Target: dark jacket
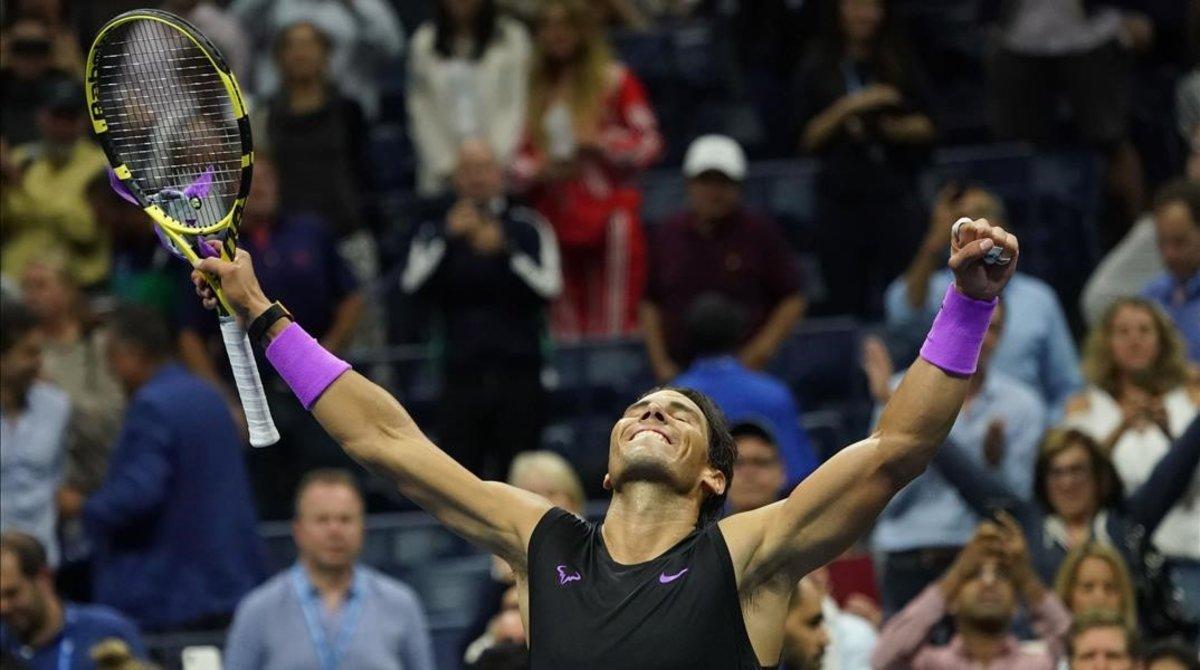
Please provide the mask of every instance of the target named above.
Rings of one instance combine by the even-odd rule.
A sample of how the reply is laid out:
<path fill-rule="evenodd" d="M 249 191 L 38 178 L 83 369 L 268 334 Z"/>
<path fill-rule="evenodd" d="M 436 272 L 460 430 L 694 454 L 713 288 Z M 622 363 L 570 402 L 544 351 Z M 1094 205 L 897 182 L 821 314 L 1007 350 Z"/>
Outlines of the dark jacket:
<path fill-rule="evenodd" d="M 131 397 L 105 480 L 84 507 L 85 524 L 96 547 L 93 590 L 97 601 L 131 615 L 147 632 L 175 629 L 200 619 L 232 613 L 241 598 L 265 577 L 265 565 L 256 526 L 256 515 L 242 458 L 242 445 L 226 403 L 213 387 L 175 363 L 167 364 Z"/>

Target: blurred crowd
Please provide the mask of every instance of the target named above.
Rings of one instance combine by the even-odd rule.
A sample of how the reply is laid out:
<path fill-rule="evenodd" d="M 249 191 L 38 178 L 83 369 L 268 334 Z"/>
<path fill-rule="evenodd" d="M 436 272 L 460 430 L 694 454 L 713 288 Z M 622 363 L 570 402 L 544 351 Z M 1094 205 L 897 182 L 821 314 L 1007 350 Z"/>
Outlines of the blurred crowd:
<path fill-rule="evenodd" d="M 880 668 L 1037 668 L 1195 670 L 1200 664 L 1200 47 L 1200 6 L 1180 0 L 166 0 L 157 4 L 190 20 L 220 48 L 248 96 L 255 148 L 254 180 L 239 234 L 264 286 L 323 344 L 405 398 L 391 359 L 415 346 L 437 380 L 434 406 L 418 417 L 440 447 L 473 472 L 541 493 L 571 513 L 596 515 L 599 484 L 571 455 L 606 444 L 577 445 L 567 457 L 548 448 L 547 427 L 582 410 L 556 398 L 555 353 L 606 342 L 636 342 L 648 379 L 707 392 L 730 418 L 739 449 L 727 512 L 749 511 L 780 499 L 833 453 L 805 428 L 793 381 L 774 373 L 780 351 L 816 319 L 852 319 L 861 326 L 860 360 L 835 372 L 862 387 L 860 439 L 915 357 L 953 275 L 945 268 L 951 227 L 960 216 L 982 217 L 1020 235 L 1023 253 L 1086 266 L 1086 282 L 1071 288 L 1019 269 L 996 310 L 965 405 L 932 466 L 893 501 L 861 547 L 795 586 L 781 663 L 790 670 Z M 0 668 L 175 668 L 180 660 L 149 652 L 142 636 L 223 631 L 225 668 L 528 668 L 511 569 L 495 560 L 451 660 L 435 647 L 420 595 L 394 575 L 360 562 L 373 514 L 413 508 L 346 458 L 269 367 L 260 371 L 281 444 L 251 450 L 215 319 L 194 300 L 185 267 L 160 246 L 145 215 L 111 190 L 104 155 L 90 135 L 81 80 L 89 39 L 110 16 L 148 1 L 7 0 L 0 7 L 0 647 Z M 1003 184 L 961 176 L 931 180 L 937 151 L 1013 142 L 1032 155 L 1068 151 L 1087 155 L 1100 173 L 1085 231 L 1056 229 L 1005 200 Z M 759 207 L 749 185 L 762 164 L 783 161 L 812 168 L 811 223 Z M 258 533 L 262 520 L 291 521 L 296 563 L 271 566 Z M 681 183 L 671 216 L 646 216 L 649 177 Z M 663 41 L 673 43 L 674 84 L 665 85 Z"/>

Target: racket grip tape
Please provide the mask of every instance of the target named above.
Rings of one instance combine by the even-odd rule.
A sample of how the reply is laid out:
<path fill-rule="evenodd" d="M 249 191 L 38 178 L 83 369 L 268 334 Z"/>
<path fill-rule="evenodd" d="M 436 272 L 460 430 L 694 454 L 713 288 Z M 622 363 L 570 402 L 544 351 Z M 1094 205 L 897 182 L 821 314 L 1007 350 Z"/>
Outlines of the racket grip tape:
<path fill-rule="evenodd" d="M 248 425 L 250 444 L 255 447 L 264 447 L 277 443 L 280 437 L 271 416 L 248 336 L 232 317 L 221 316 L 220 321 L 221 331 L 238 392 Z"/>

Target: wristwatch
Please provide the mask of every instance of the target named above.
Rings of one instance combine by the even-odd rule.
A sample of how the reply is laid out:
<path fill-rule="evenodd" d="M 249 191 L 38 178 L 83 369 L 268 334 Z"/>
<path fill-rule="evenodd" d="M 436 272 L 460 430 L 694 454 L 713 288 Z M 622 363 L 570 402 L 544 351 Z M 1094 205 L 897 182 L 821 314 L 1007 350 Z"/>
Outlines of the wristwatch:
<path fill-rule="evenodd" d="M 247 330 L 250 340 L 265 347 L 266 343 L 263 340 L 267 332 L 279 319 L 285 318 L 295 323 L 295 318 L 279 301 L 271 303 L 270 307 L 253 320 Z"/>

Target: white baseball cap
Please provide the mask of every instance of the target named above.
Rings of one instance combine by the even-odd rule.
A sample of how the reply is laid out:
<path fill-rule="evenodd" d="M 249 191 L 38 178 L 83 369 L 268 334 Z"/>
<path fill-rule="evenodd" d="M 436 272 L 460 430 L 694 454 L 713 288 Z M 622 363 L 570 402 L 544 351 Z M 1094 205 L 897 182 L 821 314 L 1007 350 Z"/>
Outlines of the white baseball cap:
<path fill-rule="evenodd" d="M 688 178 L 693 178 L 709 171 L 716 171 L 735 181 L 742 181 L 745 177 L 747 169 L 747 162 L 744 152 L 738 143 L 728 136 L 713 134 L 699 136 L 691 144 L 686 153 L 683 164 L 683 173 Z"/>

